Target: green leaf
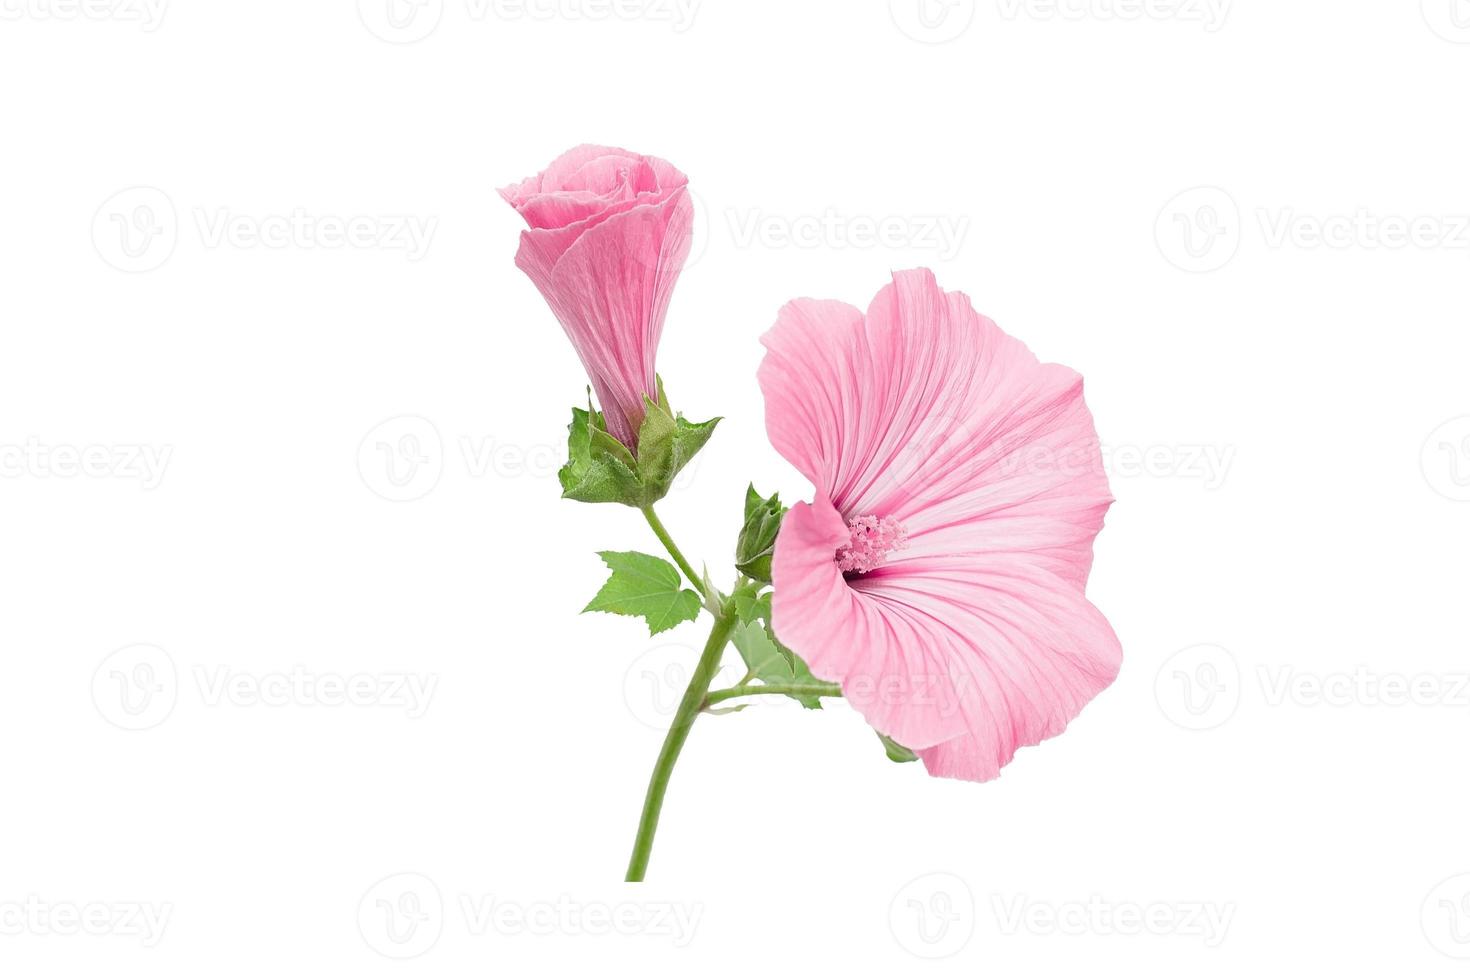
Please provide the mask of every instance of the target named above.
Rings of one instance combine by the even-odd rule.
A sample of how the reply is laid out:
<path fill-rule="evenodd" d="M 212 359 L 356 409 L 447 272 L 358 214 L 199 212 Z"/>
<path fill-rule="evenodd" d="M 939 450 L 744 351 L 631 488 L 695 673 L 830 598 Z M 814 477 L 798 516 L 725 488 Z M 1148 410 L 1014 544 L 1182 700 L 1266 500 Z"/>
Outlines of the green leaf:
<path fill-rule="evenodd" d="M 775 543 L 786 508 L 780 503 L 778 493 L 763 499 L 751 484 L 748 488 L 745 501 L 745 519 L 736 545 L 736 568 L 744 574 L 762 582 L 771 582 L 771 564 Z"/>
<path fill-rule="evenodd" d="M 603 551 L 598 554 L 613 573 L 599 592 L 583 610 L 644 617 L 652 635 L 697 618 L 701 605 L 699 595 L 692 590 L 680 588 L 680 574 L 674 566 L 660 558 L 637 552 Z"/>
<path fill-rule="evenodd" d="M 918 757 L 913 751 L 903 746 L 889 737 L 875 730 L 875 732 L 884 746 L 888 758 L 895 763 L 907 763 L 917 761 Z"/>
<path fill-rule="evenodd" d="M 740 623 L 732 634 L 732 640 L 753 676 L 764 683 L 801 684 L 814 684 L 819 683 L 802 661 L 777 641 L 764 623 L 756 620 Z M 808 709 L 820 709 L 820 697 L 812 695 L 788 695 Z"/>

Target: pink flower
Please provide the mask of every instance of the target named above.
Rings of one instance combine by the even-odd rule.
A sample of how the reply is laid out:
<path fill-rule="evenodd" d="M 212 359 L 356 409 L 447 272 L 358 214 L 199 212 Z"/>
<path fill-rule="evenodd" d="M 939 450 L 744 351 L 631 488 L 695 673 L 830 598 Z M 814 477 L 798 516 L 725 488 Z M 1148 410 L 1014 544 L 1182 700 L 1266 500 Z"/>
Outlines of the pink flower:
<path fill-rule="evenodd" d="M 644 416 L 644 395 L 656 401 L 655 356 L 670 297 L 691 246 L 693 212 L 685 176 L 665 161 L 614 148 L 586 145 L 565 152 L 540 174 L 499 191 L 530 225 L 522 234 L 515 264 L 535 283 L 561 323 L 585 367 L 610 433 L 631 449 L 636 449 L 638 430 Z"/>
<path fill-rule="evenodd" d="M 932 775 L 978 780 L 994 778 L 1019 748 L 1058 734 L 1089 700 L 1115 678 L 1122 654 L 1106 618 L 1084 597 L 1094 540 L 1111 500 L 1092 418 L 1083 400 L 1081 377 L 1066 367 L 1040 363 L 1024 345 L 975 312 L 965 294 L 943 292 L 928 269 L 897 273 L 865 313 L 840 302 L 801 299 L 786 305 L 763 341 L 768 350 L 759 371 L 769 436 L 777 450 L 815 484 L 815 500 L 795 505 L 785 518 L 773 555 L 773 630 L 820 677 L 835 681 L 872 726 L 918 752 Z"/>

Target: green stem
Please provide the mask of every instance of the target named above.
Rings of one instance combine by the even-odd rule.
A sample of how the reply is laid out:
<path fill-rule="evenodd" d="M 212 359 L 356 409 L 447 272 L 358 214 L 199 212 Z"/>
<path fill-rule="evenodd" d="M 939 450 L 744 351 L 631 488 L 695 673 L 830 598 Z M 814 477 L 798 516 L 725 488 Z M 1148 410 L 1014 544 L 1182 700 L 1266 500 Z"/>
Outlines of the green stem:
<path fill-rule="evenodd" d="M 804 696 L 831 697 L 842 697 L 841 689 L 837 684 L 827 683 L 805 684 L 778 684 L 742 685 L 707 693 L 704 705 L 709 706 L 731 699 L 766 694 Z"/>
<path fill-rule="evenodd" d="M 732 603 L 726 602 L 721 607 L 701 656 L 679 705 L 656 762 L 648 787 L 633 850 L 627 870 L 626 881 L 643 881 L 649 860 L 664 798 L 673 769 L 694 722 L 703 707 L 712 681 L 720 665 L 721 656 L 737 619 Z M 651 511 L 645 510 L 656 532 L 660 529 Z"/>
<path fill-rule="evenodd" d="M 651 504 L 640 509 L 649 525 L 658 539 L 689 581 L 699 593 L 707 599 L 716 598 L 708 595 L 705 584 L 676 545 L 671 536 L 654 511 Z"/>

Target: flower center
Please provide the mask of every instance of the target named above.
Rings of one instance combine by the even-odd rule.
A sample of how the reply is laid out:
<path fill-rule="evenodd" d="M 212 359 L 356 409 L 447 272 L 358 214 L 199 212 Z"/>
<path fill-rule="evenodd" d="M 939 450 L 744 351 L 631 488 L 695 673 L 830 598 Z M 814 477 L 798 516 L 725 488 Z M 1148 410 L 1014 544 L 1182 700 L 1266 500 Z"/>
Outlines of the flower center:
<path fill-rule="evenodd" d="M 864 515 L 849 520 L 850 540 L 846 546 L 838 548 L 835 556 L 839 569 L 845 573 L 866 573 L 880 566 L 891 553 L 906 546 L 907 533 L 903 526 L 893 518 Z"/>

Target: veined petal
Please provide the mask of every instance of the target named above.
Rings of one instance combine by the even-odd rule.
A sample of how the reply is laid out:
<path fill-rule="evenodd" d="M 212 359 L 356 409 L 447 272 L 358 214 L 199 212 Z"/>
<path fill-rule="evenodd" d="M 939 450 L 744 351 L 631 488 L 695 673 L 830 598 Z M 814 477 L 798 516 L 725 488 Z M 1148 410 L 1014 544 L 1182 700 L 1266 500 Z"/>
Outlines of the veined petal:
<path fill-rule="evenodd" d="M 875 727 L 922 753 L 932 773 L 974 779 L 991 779 L 1019 748 L 1055 734 L 1116 674 L 1121 654 L 1111 628 L 1083 594 L 1092 559 L 1092 543 L 1111 501 L 1096 435 L 1075 371 L 1039 362 L 1026 347 L 973 310 L 964 294 L 942 292 L 927 269 L 897 273 L 863 315 L 844 304 L 803 300 L 787 305 L 763 340 L 769 350 L 759 372 L 772 442 L 818 489 L 813 507 L 790 513 L 775 546 L 773 628 L 819 675 L 835 680 Z M 879 523 L 905 535 L 901 548 L 844 577 L 835 552 L 848 543 L 849 526 L 871 528 Z"/>
<path fill-rule="evenodd" d="M 536 284 L 567 333 L 589 376 L 610 432 L 626 445 L 634 446 L 643 414 L 643 396 L 656 397 L 655 356 L 672 292 L 691 245 L 693 210 L 687 190 L 680 189 L 667 199 L 651 204 L 636 204 L 590 227 L 574 226 L 569 229 L 524 231 L 516 263 Z"/>

